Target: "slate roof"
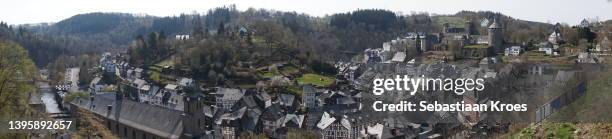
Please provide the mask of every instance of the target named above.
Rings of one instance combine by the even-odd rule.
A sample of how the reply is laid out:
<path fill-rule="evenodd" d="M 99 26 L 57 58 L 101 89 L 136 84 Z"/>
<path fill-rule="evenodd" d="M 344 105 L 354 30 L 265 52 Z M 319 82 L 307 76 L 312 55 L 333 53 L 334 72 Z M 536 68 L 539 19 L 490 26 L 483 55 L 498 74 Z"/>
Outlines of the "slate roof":
<path fill-rule="evenodd" d="M 140 91 L 141 90 L 149 91 L 151 87 L 150 85 L 142 85 L 144 86 L 140 87 Z"/>
<path fill-rule="evenodd" d="M 327 90 L 328 91 L 324 91 L 321 95 L 317 96 L 317 99 L 321 99 L 322 100 L 333 97 L 336 93 L 337 92 L 333 91 Z"/>
<path fill-rule="evenodd" d="M 306 85 L 304 85 L 303 88 L 303 92 L 304 94 L 315 93 L 314 87 L 312 85 L 308 84 Z"/>
<path fill-rule="evenodd" d="M 133 71 L 142 73 L 143 71 L 143 69 L 141 68 L 137 68 Z"/>
<path fill-rule="evenodd" d="M 215 124 L 219 125 L 220 124 L 225 120 L 231 121 L 241 119 L 244 115 L 247 109 L 248 108 L 244 107 L 240 109 L 230 113 L 226 113 L 222 114 L 217 118 L 215 120 Z"/>
<path fill-rule="evenodd" d="M 264 101 L 271 100 L 271 97 L 268 93 L 264 92 L 259 92 L 256 96 L 258 99 Z"/>
<path fill-rule="evenodd" d="M 174 84 L 167 84 L 165 87 L 165 89 L 172 90 L 176 90 L 178 86 Z"/>
<path fill-rule="evenodd" d="M 299 126 L 297 127 L 300 128 L 301 128 L 304 121 L 305 116 L 303 115 L 288 114 L 283 117 L 283 121 L 282 126 L 285 127 L 287 123 L 291 122 Z"/>
<path fill-rule="evenodd" d="M 395 62 L 404 62 L 404 61 L 406 58 L 406 54 L 403 52 L 398 52 L 393 56 L 392 61 Z"/>
<path fill-rule="evenodd" d="M 254 98 L 252 97 L 254 96 L 246 96 L 242 98 L 243 101 L 248 108 L 252 108 L 257 107 L 257 103 L 256 103 Z"/>
<path fill-rule="evenodd" d="M 336 121 L 336 118 L 332 117 L 329 113 L 326 112 L 325 111 L 321 117 L 321 119 L 317 125 L 318 128 L 321 129 L 325 129 L 334 122 Z"/>
<path fill-rule="evenodd" d="M 341 125 L 347 129 L 351 130 L 349 129 L 351 129 L 351 125 L 350 121 L 346 118 L 346 115 L 343 119 L 342 117 L 342 120 L 340 120 Z"/>
<path fill-rule="evenodd" d="M 288 107 L 292 106 L 295 98 L 295 96 L 290 94 L 281 94 L 279 97 L 278 102 L 279 100 L 280 105 Z"/>
<path fill-rule="evenodd" d="M 262 113 L 262 111 L 257 107 L 253 108 L 247 109 L 246 114 L 247 114 L 246 119 L 244 119 L 243 125 L 242 125 L 244 129 L 252 131 L 255 131 L 257 126 L 258 121 L 259 123 L 259 118 Z"/>
<path fill-rule="evenodd" d="M 157 92 L 161 89 L 157 86 L 155 85 L 151 85 L 153 86 L 150 86 L 149 93 L 149 95 L 153 95 L 157 94 Z"/>
<path fill-rule="evenodd" d="M 362 92 L 359 92 L 354 95 L 352 96 L 355 98 L 362 98 Z"/>
<path fill-rule="evenodd" d="M 78 107 L 92 112 L 108 119 L 108 120 L 112 120 L 145 132 L 150 133 L 165 138 L 179 138 L 183 131 L 181 116 L 182 112 L 163 108 L 127 100 L 115 100 L 114 97 L 105 95 L 94 95 L 92 102 L 89 98 L 78 98 L 69 103 Z M 108 106 L 112 106 L 110 112 Z"/>
<path fill-rule="evenodd" d="M 272 119 L 276 120 L 282 117 L 283 115 L 283 111 L 279 104 L 272 104 L 271 106 L 267 108 L 263 114 L 266 118 L 267 119 Z"/>
<path fill-rule="evenodd" d="M 137 86 L 135 87 L 140 88 L 141 87 L 147 83 L 145 80 L 140 79 L 136 79 L 132 82 Z"/>
<path fill-rule="evenodd" d="M 357 102 L 351 97 L 345 96 L 346 97 L 341 97 L 337 99 L 337 104 L 343 104 L 347 105 L 348 104 L 353 104 Z"/>
<path fill-rule="evenodd" d="M 367 133 L 364 134 L 371 135 L 375 135 L 378 138 L 382 138 L 384 127 L 382 124 L 378 123 L 377 124 L 372 126 L 368 126 L 366 127 L 367 129 Z M 365 131 L 362 130 L 362 132 L 365 132 Z M 363 134 L 365 133 L 361 133 Z"/>
<path fill-rule="evenodd" d="M 217 94 L 222 95 L 222 99 L 225 100 L 238 100 L 243 97 L 244 94 L 242 93 L 240 89 L 226 88 L 219 88 L 217 92 Z"/>

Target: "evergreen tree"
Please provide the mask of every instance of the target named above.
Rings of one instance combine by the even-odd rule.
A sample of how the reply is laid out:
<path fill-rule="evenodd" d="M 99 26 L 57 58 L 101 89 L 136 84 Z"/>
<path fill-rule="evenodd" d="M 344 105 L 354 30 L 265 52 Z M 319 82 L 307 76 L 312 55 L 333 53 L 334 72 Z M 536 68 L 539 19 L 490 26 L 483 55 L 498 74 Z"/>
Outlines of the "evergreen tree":
<path fill-rule="evenodd" d="M 222 20 L 219 24 L 218 28 L 217 29 L 217 34 L 222 35 L 226 34 L 225 33 L 225 26 Z"/>

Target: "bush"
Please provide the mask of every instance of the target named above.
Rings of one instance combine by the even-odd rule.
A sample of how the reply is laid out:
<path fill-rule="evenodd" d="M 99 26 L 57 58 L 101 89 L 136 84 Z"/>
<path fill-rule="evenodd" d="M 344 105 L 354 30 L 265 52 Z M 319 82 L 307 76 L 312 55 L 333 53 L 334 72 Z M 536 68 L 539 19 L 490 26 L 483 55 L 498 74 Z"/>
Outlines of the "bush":
<path fill-rule="evenodd" d="M 89 95 L 89 93 L 85 92 L 71 92 L 73 93 L 69 93 L 64 97 L 64 101 L 67 102 L 73 101 L 75 98 L 79 97 L 83 98 L 87 98 Z"/>

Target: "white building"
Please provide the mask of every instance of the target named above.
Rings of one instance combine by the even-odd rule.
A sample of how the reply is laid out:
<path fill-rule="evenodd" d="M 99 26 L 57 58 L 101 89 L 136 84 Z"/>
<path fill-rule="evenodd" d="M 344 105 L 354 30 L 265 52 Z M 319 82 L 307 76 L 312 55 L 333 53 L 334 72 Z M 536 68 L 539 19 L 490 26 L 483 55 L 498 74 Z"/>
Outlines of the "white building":
<path fill-rule="evenodd" d="M 512 46 L 510 47 L 505 49 L 505 55 L 508 56 L 516 56 L 520 55 L 521 51 L 522 53 L 522 48 L 519 46 Z"/>
<path fill-rule="evenodd" d="M 175 36 L 176 40 L 186 40 L 190 39 L 190 35 L 177 35 Z"/>
<path fill-rule="evenodd" d="M 590 22 L 586 20 L 588 19 L 583 19 L 580 23 L 580 25 L 579 26 L 583 28 L 587 28 L 591 26 L 591 24 L 589 23 Z"/>
<path fill-rule="evenodd" d="M 539 44 L 538 45 L 538 51 L 543 52 L 548 55 L 553 55 L 553 50 L 554 52 L 552 44 L 549 42 L 544 42 Z"/>
<path fill-rule="evenodd" d="M 239 89 L 229 88 L 218 88 L 216 92 L 216 106 L 221 109 L 230 110 L 236 102 L 237 102 L 244 96 L 244 92 Z"/>
<path fill-rule="evenodd" d="M 103 54 L 101 59 L 100 60 L 100 65 L 103 71 L 110 73 L 114 73 L 116 70 L 116 66 L 114 60 L 112 58 L 111 53 L 107 53 L 109 52 Z"/>
<path fill-rule="evenodd" d="M 548 40 L 553 46 L 553 49 L 558 49 L 559 44 L 564 41 L 563 40 L 561 33 L 557 31 L 555 31 L 549 35 Z"/>

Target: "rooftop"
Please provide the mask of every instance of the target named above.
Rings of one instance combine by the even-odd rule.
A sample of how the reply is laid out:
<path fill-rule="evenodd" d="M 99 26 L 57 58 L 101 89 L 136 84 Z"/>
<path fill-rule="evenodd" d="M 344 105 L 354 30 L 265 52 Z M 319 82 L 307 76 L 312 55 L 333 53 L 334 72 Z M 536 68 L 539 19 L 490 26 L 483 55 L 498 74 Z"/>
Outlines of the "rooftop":
<path fill-rule="evenodd" d="M 101 95 L 94 95 L 94 99 L 92 100 L 85 98 L 77 98 L 70 103 L 82 109 L 84 109 L 106 118 L 129 126 L 165 138 L 179 138 L 183 130 L 181 116 L 182 112 L 163 108 L 127 100 L 115 100 L 114 97 L 110 97 Z"/>
<path fill-rule="evenodd" d="M 330 115 L 326 112 L 324 112 L 319 123 L 318 122 L 317 127 L 320 129 L 324 129 L 326 128 L 333 123 L 336 119 Z"/>
<path fill-rule="evenodd" d="M 240 89 L 226 88 L 220 88 L 217 90 L 217 94 L 222 95 L 222 99 L 229 100 L 238 100 L 242 98 L 244 94 L 242 92 Z"/>
<path fill-rule="evenodd" d="M 167 84 L 165 87 L 165 89 L 176 90 L 178 86 L 174 84 Z"/>

